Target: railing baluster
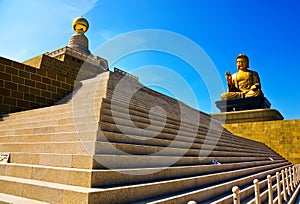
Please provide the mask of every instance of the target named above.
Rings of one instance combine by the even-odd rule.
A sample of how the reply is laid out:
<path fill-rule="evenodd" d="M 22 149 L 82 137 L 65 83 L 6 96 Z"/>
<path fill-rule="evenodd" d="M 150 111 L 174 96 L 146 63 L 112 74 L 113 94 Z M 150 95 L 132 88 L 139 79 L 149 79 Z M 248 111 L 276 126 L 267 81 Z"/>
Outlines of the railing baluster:
<path fill-rule="evenodd" d="M 277 188 L 278 200 L 278 204 L 282 204 L 282 199 L 281 190 L 280 185 L 281 187 L 280 176 L 279 172 L 276 172 L 276 176 Z"/>
<path fill-rule="evenodd" d="M 289 185 L 292 193 L 294 190 L 293 180 L 292 175 L 292 169 L 290 166 L 288 170 L 289 176 L 289 183 L 291 185 Z"/>
<path fill-rule="evenodd" d="M 296 177 L 295 170 L 295 166 L 293 166 L 292 169 L 292 184 L 294 189 L 296 189 L 296 178 L 295 175 Z"/>
<path fill-rule="evenodd" d="M 232 189 L 233 195 L 233 204 L 240 204 L 240 190 L 238 186 L 234 186 Z"/>
<path fill-rule="evenodd" d="M 283 170 L 281 171 L 282 181 L 283 193 L 283 197 L 284 201 L 287 201 L 287 197 L 286 184 L 285 175 L 285 171 Z"/>
<path fill-rule="evenodd" d="M 286 182 L 287 192 L 290 197 L 291 194 L 289 183 L 289 180 L 288 171 L 286 167 L 285 172 L 285 176 Z"/>
<path fill-rule="evenodd" d="M 260 193 L 259 180 L 258 179 L 254 179 L 253 184 L 254 182 L 254 188 L 255 196 L 255 200 L 256 204 L 261 204 Z"/>
<path fill-rule="evenodd" d="M 273 204 L 273 192 L 272 179 L 271 175 L 269 175 L 267 176 L 268 184 L 268 202 L 269 204 Z"/>
<path fill-rule="evenodd" d="M 296 168 L 296 184 L 298 185 L 300 178 L 300 173 L 299 169 L 300 165 L 298 164 Z"/>

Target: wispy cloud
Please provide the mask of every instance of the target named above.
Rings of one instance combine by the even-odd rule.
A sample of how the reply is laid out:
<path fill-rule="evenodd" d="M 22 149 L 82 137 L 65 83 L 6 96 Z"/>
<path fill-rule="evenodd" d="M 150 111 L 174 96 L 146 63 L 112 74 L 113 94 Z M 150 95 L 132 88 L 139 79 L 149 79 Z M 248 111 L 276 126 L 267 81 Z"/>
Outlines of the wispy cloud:
<path fill-rule="evenodd" d="M 1 30 L 0 47 L 0 55 L 16 60 L 22 61 L 35 56 L 37 54 L 41 54 L 41 48 L 50 51 L 66 44 L 68 38 L 73 31 L 70 25 L 72 20 L 76 17 L 84 14 L 93 9 L 97 2 L 97 0 L 70 0 L 62 1 L 58 0 L 46 1 L 37 1 L 33 0 L 23 1 L 9 0 L 11 1 L 0 1 L 0 20 L 1 24 L 5 29 Z"/>

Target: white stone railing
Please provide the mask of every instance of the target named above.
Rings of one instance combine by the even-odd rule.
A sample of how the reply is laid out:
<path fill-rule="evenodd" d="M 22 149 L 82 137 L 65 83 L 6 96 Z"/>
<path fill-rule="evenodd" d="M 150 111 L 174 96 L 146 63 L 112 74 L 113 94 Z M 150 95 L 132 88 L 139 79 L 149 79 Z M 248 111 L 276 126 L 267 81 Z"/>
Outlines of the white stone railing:
<path fill-rule="evenodd" d="M 300 185 L 299 186 L 300 176 L 300 164 L 289 168 L 276 173 L 276 175 L 272 177 L 273 176 L 268 175 L 266 180 L 259 182 L 258 179 L 254 179 L 253 184 L 254 182 L 254 193 L 255 195 L 253 199 L 247 203 L 251 204 L 253 203 L 257 204 L 261 204 L 261 201 L 267 199 L 269 204 L 273 204 L 278 203 L 278 204 L 287 203 L 294 203 L 296 198 L 299 193 Z M 233 196 L 233 204 L 241 204 L 241 195 L 245 190 L 240 191 L 239 186 L 235 186 L 232 188 Z M 267 190 L 260 192 L 260 187 L 265 187 L 267 183 Z"/>

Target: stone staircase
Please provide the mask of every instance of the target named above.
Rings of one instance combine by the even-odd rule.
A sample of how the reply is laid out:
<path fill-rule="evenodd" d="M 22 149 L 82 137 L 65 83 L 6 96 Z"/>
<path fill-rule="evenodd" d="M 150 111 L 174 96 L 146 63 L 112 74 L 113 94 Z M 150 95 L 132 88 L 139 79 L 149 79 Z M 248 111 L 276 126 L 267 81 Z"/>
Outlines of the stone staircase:
<path fill-rule="evenodd" d="M 252 184 L 253 178 L 264 179 L 268 174 L 273 175 L 278 171 L 290 166 L 289 162 L 263 144 L 233 135 L 212 119 L 208 115 L 191 108 L 182 103 L 147 88 L 134 79 L 126 77 L 120 77 L 110 72 L 106 72 L 96 77 L 83 81 L 81 87 L 77 87 L 73 95 L 67 96 L 54 106 L 10 114 L 0 120 L 0 152 L 10 152 L 10 163 L 0 163 L 0 203 L 87 203 L 91 204 L 108 203 L 186 203 L 192 199 L 200 203 L 230 203 L 231 188 L 236 185 L 245 188 Z"/>

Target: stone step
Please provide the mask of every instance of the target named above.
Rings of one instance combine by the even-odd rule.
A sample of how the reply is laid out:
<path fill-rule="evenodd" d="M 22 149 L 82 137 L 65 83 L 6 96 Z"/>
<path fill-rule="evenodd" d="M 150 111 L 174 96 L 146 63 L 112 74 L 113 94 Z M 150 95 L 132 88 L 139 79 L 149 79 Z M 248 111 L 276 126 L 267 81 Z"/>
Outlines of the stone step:
<path fill-rule="evenodd" d="M 17 129 L 0 130 L 0 136 L 17 135 L 25 135 L 29 134 L 33 135 L 40 134 L 62 133 L 78 132 L 82 132 L 82 131 L 86 132 L 88 131 L 92 132 L 92 131 L 96 132 L 98 129 L 98 124 L 95 122 L 91 122 L 81 123 L 79 122 L 74 124 L 54 125 L 44 126 L 38 127 L 40 126 L 34 127 L 29 127 Z"/>
<path fill-rule="evenodd" d="M 160 181 L 183 178 L 189 177 L 223 172 L 240 169 L 244 169 L 261 166 L 271 165 L 279 162 L 277 161 L 257 161 L 255 162 L 246 162 L 217 165 L 209 164 L 211 165 L 185 166 L 179 167 L 157 168 L 126 169 L 119 169 L 95 170 L 81 169 L 62 167 L 55 167 L 36 165 L 6 163 L 8 164 L 0 164 L 0 176 L 8 176 L 43 181 L 71 185 L 86 187 L 98 187 L 121 186 L 132 184 L 141 184 L 147 182 Z M 289 164 L 282 159 L 281 163 Z"/>
<path fill-rule="evenodd" d="M 139 116 L 142 118 L 144 118 L 149 121 L 149 110 L 147 109 L 135 106 L 129 106 L 125 104 L 120 101 L 119 102 L 113 101 L 110 99 L 104 98 L 101 107 L 102 108 L 107 110 L 109 115 L 111 115 L 111 110 L 114 110 L 118 115 L 118 112 L 125 114 L 126 118 L 129 110 L 130 115 L 135 116 Z M 153 117 L 154 121 L 156 120 L 158 121 L 165 122 L 166 119 L 168 119 L 169 123 L 177 126 L 182 124 L 185 125 L 190 128 L 194 128 L 195 124 L 196 123 L 191 123 L 188 121 L 182 121 L 179 119 L 174 118 L 169 116 L 162 115 L 162 113 L 156 112 L 151 112 L 151 117 Z M 200 126 L 201 127 L 206 128 L 208 127 L 203 124 L 199 123 L 196 124 Z M 224 129 L 219 127 L 219 131 Z"/>
<path fill-rule="evenodd" d="M 26 142 L 0 143 L 0 152 L 22 152 L 27 153 L 25 152 L 32 153 L 48 153 L 69 154 L 88 154 L 88 151 L 94 151 L 94 149 L 95 143 L 93 142 L 71 141 L 69 142 L 38 142 L 40 143 L 32 142 Z"/>
<path fill-rule="evenodd" d="M 48 203 L 40 201 L 29 199 L 17 196 L 10 195 L 8 194 L 0 193 L 0 204 L 48 204 Z"/>
<path fill-rule="evenodd" d="M 115 154 L 120 155 L 124 154 L 137 155 L 147 155 L 170 156 L 197 156 L 204 157 L 202 156 L 218 157 L 222 157 L 220 156 L 227 157 L 259 157 L 270 158 L 268 157 L 276 158 L 280 158 L 277 154 L 273 152 L 272 153 L 266 152 L 249 152 L 251 153 L 238 151 L 234 149 L 222 151 L 221 149 L 220 151 L 204 146 L 200 149 L 195 149 L 184 147 L 183 148 L 166 146 L 168 147 L 156 146 L 141 145 L 127 144 L 120 143 L 102 142 L 96 142 L 95 150 L 96 154 Z"/>
<path fill-rule="evenodd" d="M 90 169 L 95 168 L 100 166 L 98 162 L 94 160 L 93 156 L 89 154 L 68 154 L 46 153 L 36 153 L 14 152 L 10 152 L 10 156 L 9 161 L 10 163 L 19 164 L 29 164 L 45 166 L 62 167 L 73 168 Z"/>
<path fill-rule="evenodd" d="M 236 179 L 225 179 L 222 183 L 211 186 L 206 186 L 202 188 L 197 187 L 191 190 L 179 192 L 171 196 L 166 196 L 145 200 L 141 202 L 144 203 L 155 204 L 162 203 L 166 204 L 179 203 L 186 203 L 192 200 L 198 203 L 214 203 L 214 200 L 220 196 L 227 195 L 225 194 L 231 193 L 231 187 L 236 186 L 253 185 L 253 179 L 261 179 L 265 177 L 270 174 L 274 174 L 279 171 L 290 166 L 291 165 L 281 165 L 283 166 L 272 167 L 274 168 L 265 169 L 262 171 L 252 172 L 247 175 L 246 174 L 236 177 Z"/>
<path fill-rule="evenodd" d="M 208 131 L 207 126 L 201 126 L 201 124 L 197 124 L 200 125 L 200 128 L 197 125 L 196 128 L 194 124 L 190 124 L 186 122 L 182 122 L 177 120 L 173 118 L 168 117 L 167 124 L 165 125 L 168 125 L 176 129 L 178 129 L 178 127 L 189 130 L 192 129 L 194 130 L 190 132 L 194 132 L 195 128 L 202 132 L 200 133 L 207 134 Z M 134 121 L 143 122 L 145 123 L 145 126 L 149 125 L 150 120 L 149 119 L 149 114 L 147 110 L 144 110 L 139 108 L 133 107 L 135 109 L 130 109 L 130 119 Z M 220 129 L 216 130 L 210 129 L 209 132 L 211 134 L 218 134 L 222 133 L 228 140 L 229 138 L 233 141 L 237 140 L 242 141 L 249 143 L 253 143 L 254 145 L 255 146 L 260 145 L 264 145 L 251 140 L 239 137 L 234 136 L 230 133 L 225 131 L 225 129 Z M 128 120 L 129 116 L 128 115 L 128 107 L 124 107 L 123 108 L 124 104 L 114 102 L 115 105 L 112 107 L 116 110 L 114 110 L 113 116 L 118 118 Z M 103 115 L 112 116 L 111 103 L 111 101 L 103 98 L 103 102 L 101 106 L 101 115 Z M 153 122 L 156 124 L 162 124 L 161 122 L 165 123 L 165 117 L 155 113 L 150 117 L 153 117 Z"/>
<path fill-rule="evenodd" d="M 250 145 L 246 145 L 246 147 L 244 143 L 232 142 L 230 139 L 229 141 L 224 139 L 222 140 L 218 140 L 212 137 L 208 137 L 208 136 L 200 138 L 196 135 L 191 135 L 185 132 L 180 134 L 183 134 L 178 136 L 177 132 L 173 133 L 173 134 L 169 132 L 163 131 L 155 131 L 143 129 L 143 130 L 125 125 L 122 125 L 118 124 L 117 126 L 114 124 L 101 122 L 99 125 L 103 134 L 100 134 L 99 130 L 98 132 L 98 136 L 99 140 L 102 140 L 101 135 L 106 134 L 107 136 L 106 132 L 111 132 L 119 134 L 117 135 L 123 134 L 125 136 L 130 138 L 130 135 L 143 138 L 142 137 L 151 139 L 152 138 L 156 138 L 165 139 L 171 141 L 177 141 L 186 142 L 190 143 L 190 145 L 193 143 L 204 144 L 211 147 L 216 146 L 223 145 L 229 147 L 234 147 L 246 149 L 251 149 L 261 151 L 260 149 L 262 148 L 269 152 L 273 152 L 268 148 L 264 145 L 261 147 L 254 147 Z M 119 130 L 122 129 L 122 131 Z"/>
<path fill-rule="evenodd" d="M 176 131 L 181 130 L 179 131 L 184 131 L 192 133 L 197 133 L 197 132 L 201 133 L 205 135 L 208 131 L 207 128 L 199 128 L 198 126 L 194 125 L 194 126 L 180 122 L 182 123 L 177 122 L 174 124 L 175 122 L 171 119 L 165 120 L 161 118 L 158 117 L 152 118 L 152 121 L 149 120 L 148 115 L 141 116 L 133 115 L 129 115 L 125 113 L 114 111 L 107 109 L 104 107 L 102 107 L 101 110 L 100 120 L 103 121 L 111 123 L 123 124 L 132 126 L 133 125 L 139 128 L 144 129 L 150 127 L 148 126 L 159 127 L 160 131 L 162 129 L 161 127 L 170 129 Z M 216 132 L 210 129 L 211 133 L 218 134 L 222 134 L 221 133 L 220 131 Z"/>
<path fill-rule="evenodd" d="M 222 157 L 224 156 L 216 157 L 212 157 L 208 156 L 204 157 L 195 157 L 187 156 L 183 157 L 179 156 L 167 156 L 145 155 L 104 155 L 98 154 L 94 156 L 94 168 L 101 169 L 105 168 L 114 169 L 121 169 L 144 168 L 164 167 L 175 166 L 181 166 L 200 165 L 204 165 L 211 164 L 212 160 L 216 160 L 222 164 L 234 163 L 243 162 L 264 161 L 271 160 L 267 157 L 262 157 L 264 156 L 258 157 L 253 156 L 251 157 Z M 271 159 L 278 161 L 282 161 L 282 158 L 277 157 Z"/>
<path fill-rule="evenodd" d="M 51 133 L 37 134 L 39 133 L 33 134 L 12 135 L 1 136 L 0 139 L 0 143 L 19 142 L 58 142 L 79 141 L 96 141 L 97 137 L 95 131 L 89 131 L 85 132 L 82 131 L 78 132 L 65 132 Z"/>
<path fill-rule="evenodd" d="M 126 134 L 127 135 L 106 131 L 102 131 L 101 134 L 98 134 L 98 141 L 102 141 L 116 143 L 120 143 L 138 145 L 146 145 L 150 146 L 169 147 L 182 148 L 199 149 L 204 149 L 216 151 L 227 151 L 240 152 L 242 147 L 243 149 L 243 152 L 250 153 L 277 154 L 268 148 L 262 149 L 252 149 L 248 147 L 244 147 L 240 145 L 228 145 L 225 143 L 220 143 L 219 141 L 217 145 L 207 143 L 204 145 L 195 141 L 182 141 L 178 138 L 167 138 L 169 139 L 162 138 L 162 139 L 158 136 L 152 138 Z"/>
<path fill-rule="evenodd" d="M 83 108 L 84 104 L 83 107 L 79 107 L 78 110 L 73 110 L 73 107 L 68 107 L 62 110 L 55 110 L 49 109 L 44 112 L 37 112 L 33 114 L 33 113 L 29 115 L 12 117 L 10 116 L 2 118 L 4 119 L 4 120 L 0 122 L 0 128 L 3 129 L 10 129 L 6 127 L 8 126 L 12 126 L 12 128 L 17 127 L 20 125 L 24 126 L 28 126 L 32 123 L 36 123 L 36 124 L 40 122 L 41 124 L 49 122 L 49 123 L 54 122 L 54 123 L 58 121 L 62 122 L 67 120 L 71 121 L 72 119 L 74 122 L 74 116 L 76 119 L 76 121 L 82 121 L 80 120 L 86 117 L 95 117 L 95 116 L 99 117 L 99 108 L 94 107 L 92 108 L 86 108 L 88 107 Z M 39 109 L 34 109 L 36 110 L 32 110 L 30 111 L 35 111 Z M 84 120 L 86 121 L 90 118 L 88 118 Z M 22 113 L 24 112 L 19 112 Z"/>
<path fill-rule="evenodd" d="M 134 144 L 114 143 L 110 142 L 92 141 L 71 141 L 67 142 L 42 142 L 38 143 L 34 142 L 9 142 L 0 144 L 0 152 L 18 152 L 41 153 L 75 154 L 94 154 L 92 153 L 101 154 L 109 154 L 122 155 L 126 154 L 135 155 L 146 155 L 169 156 L 197 156 L 204 157 L 202 156 L 219 157 L 261 157 L 268 158 L 270 157 L 275 158 L 280 158 L 276 153 L 272 152 L 242 152 L 237 149 L 219 150 L 215 150 L 214 147 L 202 146 L 201 150 L 197 148 L 198 149 L 188 148 L 191 144 L 185 147 L 175 147 L 170 145 L 165 147 L 161 146 L 139 145 Z"/>
<path fill-rule="evenodd" d="M 48 203 L 66 203 L 64 204 L 71 203 L 89 203 L 88 198 L 88 194 L 95 190 L 87 188 L 68 185 L 58 184 L 54 183 L 27 179 L 18 178 L 6 176 L 0 176 L 0 193 L 8 194 L 40 201 Z"/>
<path fill-rule="evenodd" d="M 110 154 L 103 155 L 95 154 L 97 155 L 83 154 L 69 154 L 47 153 L 39 153 L 17 152 L 10 152 L 10 157 L 9 162 L 19 164 L 30 164 L 46 166 L 63 167 L 73 168 L 92 169 L 90 168 L 99 169 L 122 169 L 147 168 L 177 166 L 205 165 L 212 165 L 212 160 L 216 160 L 221 163 L 224 164 L 244 162 L 271 161 L 266 157 L 206 157 L 177 157 L 145 155 L 108 155 Z M 282 161 L 282 158 L 275 157 L 277 158 L 271 158 L 275 161 Z"/>
<path fill-rule="evenodd" d="M 4 130 L 0 130 L 0 136 L 12 135 L 16 135 L 33 134 L 44 134 L 49 133 L 68 132 L 76 132 L 76 129 L 74 125 L 73 124 L 71 125 L 67 125 L 59 126 L 59 125 L 44 127 L 39 127 L 22 129 L 14 129 Z"/>
<path fill-rule="evenodd" d="M 104 127 L 105 125 L 114 126 L 110 131 L 114 131 L 121 128 L 123 133 L 127 134 L 131 133 L 123 130 L 135 129 L 135 132 L 138 131 L 142 133 L 145 132 L 152 132 L 151 137 L 155 136 L 159 134 L 166 134 L 173 135 L 174 138 L 177 135 L 181 135 L 195 139 L 195 138 L 204 140 L 208 140 L 224 142 L 234 144 L 242 144 L 243 148 L 247 143 L 247 146 L 252 147 L 258 149 L 266 145 L 256 144 L 254 146 L 253 142 L 248 140 L 246 144 L 244 140 L 240 141 L 239 138 L 234 136 L 234 139 L 231 139 L 222 135 L 218 132 L 219 136 L 215 140 L 216 134 L 207 133 L 207 131 L 198 131 L 196 130 L 193 132 L 188 129 L 181 127 L 177 127 L 177 129 L 170 128 L 167 124 L 151 124 L 151 128 L 145 123 L 137 122 L 133 123 L 125 119 L 117 118 L 116 117 L 112 118 L 111 116 L 102 115 L 100 116 L 101 122 L 100 127 L 103 131 L 108 129 Z M 117 125 L 115 125 L 115 121 L 117 121 Z M 120 130 L 117 131 L 120 132 Z"/>
<path fill-rule="evenodd" d="M 183 197 L 182 192 L 190 191 L 196 188 L 204 188 L 208 186 L 212 188 L 218 185 L 224 189 L 228 188 L 228 185 L 223 185 L 224 181 L 230 181 L 244 177 L 248 178 L 250 176 L 256 175 L 262 172 L 267 172 L 271 169 L 281 169 L 285 167 L 280 164 L 276 164 L 270 165 L 256 167 L 225 172 L 216 173 L 207 175 L 203 175 L 179 179 L 175 179 L 164 181 L 160 181 L 119 187 L 103 188 L 87 188 L 67 185 L 41 181 L 4 176 L 0 176 L 0 193 L 9 193 L 13 195 L 39 200 L 46 202 L 57 203 L 65 203 L 66 200 L 71 203 L 69 195 L 81 197 L 77 199 L 84 199 L 85 203 L 127 203 L 136 202 L 147 199 L 151 199 L 162 196 L 178 193 Z M 249 183 L 249 179 L 242 178 L 241 181 Z M 92 202 L 87 202 L 87 193 L 89 196 Z M 217 194 L 207 193 L 207 195 L 214 196 Z M 175 199 L 172 197 L 167 199 L 170 200 Z M 166 203 L 166 199 L 162 201 Z"/>

